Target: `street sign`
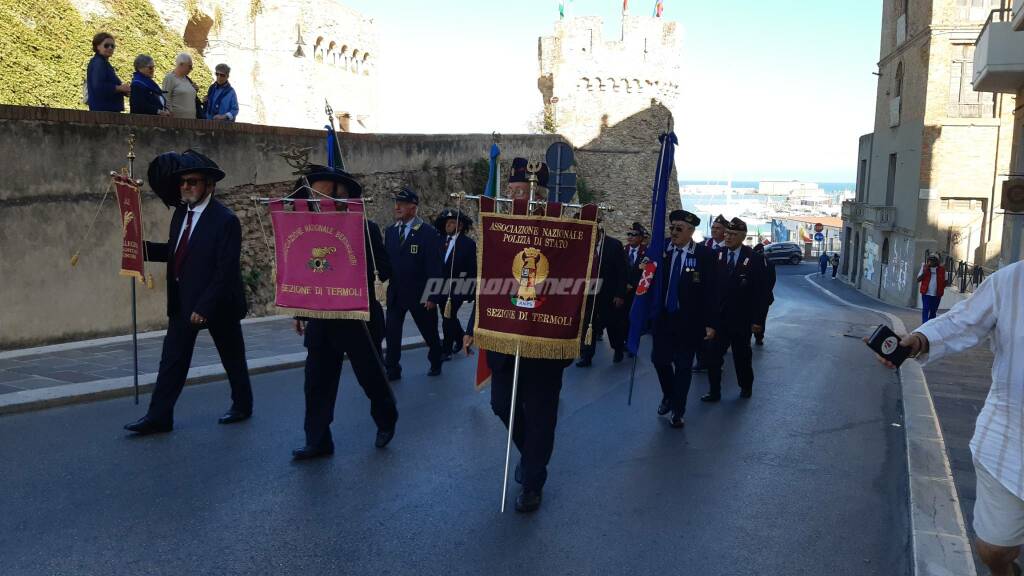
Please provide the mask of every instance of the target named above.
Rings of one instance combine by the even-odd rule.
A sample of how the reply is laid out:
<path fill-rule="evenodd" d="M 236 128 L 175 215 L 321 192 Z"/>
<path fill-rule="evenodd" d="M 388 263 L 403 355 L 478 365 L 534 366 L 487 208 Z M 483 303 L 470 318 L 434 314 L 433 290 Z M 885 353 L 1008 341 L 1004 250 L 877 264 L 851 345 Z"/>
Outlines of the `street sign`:
<path fill-rule="evenodd" d="M 823 230 L 823 224 L 819 223 L 814 224 L 814 229 L 816 233 L 821 233 Z"/>
<path fill-rule="evenodd" d="M 814 236 L 814 240 L 818 242 L 821 242 L 825 240 L 825 238 L 824 234 L 820 232 L 816 232 Z"/>
<path fill-rule="evenodd" d="M 546 151 L 545 160 L 550 171 L 549 180 L 549 201 L 557 201 L 566 203 L 571 201 L 576 192 L 577 180 L 577 174 L 570 171 L 575 163 L 573 150 L 571 146 L 564 142 L 554 142 Z"/>

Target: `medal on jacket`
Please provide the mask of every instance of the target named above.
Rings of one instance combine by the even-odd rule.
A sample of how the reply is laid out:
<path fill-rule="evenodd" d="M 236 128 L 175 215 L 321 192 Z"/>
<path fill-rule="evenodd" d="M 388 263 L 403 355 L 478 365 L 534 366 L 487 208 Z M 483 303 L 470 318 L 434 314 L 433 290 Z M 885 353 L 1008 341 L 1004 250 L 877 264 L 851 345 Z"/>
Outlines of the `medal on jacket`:
<path fill-rule="evenodd" d="M 410 254 L 417 254 L 418 252 L 419 245 L 418 244 L 414 244 L 410 246 Z"/>

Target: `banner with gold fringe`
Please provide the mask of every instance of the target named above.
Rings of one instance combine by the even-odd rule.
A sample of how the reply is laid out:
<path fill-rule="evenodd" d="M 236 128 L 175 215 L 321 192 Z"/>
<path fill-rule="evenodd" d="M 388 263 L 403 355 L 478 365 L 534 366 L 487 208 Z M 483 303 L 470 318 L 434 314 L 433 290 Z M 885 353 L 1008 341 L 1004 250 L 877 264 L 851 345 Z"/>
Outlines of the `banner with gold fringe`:
<path fill-rule="evenodd" d="M 277 201 L 270 203 L 275 245 L 275 266 L 276 306 L 282 313 L 310 318 L 370 320 L 369 299 L 365 245 L 365 225 L 362 211 L 358 209 L 344 212 L 333 211 L 333 201 L 321 202 L 321 208 L 332 208 L 321 212 L 307 211 L 305 200 L 294 200 L 295 211 L 284 211 L 284 202 Z"/>
<path fill-rule="evenodd" d="M 115 175 L 113 179 L 120 215 L 122 245 L 120 275 L 133 277 L 143 282 L 145 273 L 144 240 L 141 206 L 141 192 L 138 183 L 124 175 Z"/>
<path fill-rule="evenodd" d="M 473 337 L 481 349 L 515 355 L 518 349 L 523 357 L 550 359 L 572 359 L 578 356 L 587 294 L 590 285 L 597 226 L 593 220 L 573 220 L 547 216 L 503 215 L 485 212 L 481 209 L 481 248 L 478 253 L 477 304 Z"/>

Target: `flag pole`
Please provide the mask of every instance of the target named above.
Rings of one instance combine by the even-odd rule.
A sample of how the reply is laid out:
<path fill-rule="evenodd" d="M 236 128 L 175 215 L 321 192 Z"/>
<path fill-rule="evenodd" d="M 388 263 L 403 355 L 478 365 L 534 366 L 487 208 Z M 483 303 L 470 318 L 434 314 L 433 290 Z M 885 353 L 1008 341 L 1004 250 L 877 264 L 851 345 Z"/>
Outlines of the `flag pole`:
<path fill-rule="evenodd" d="M 517 400 L 517 391 L 519 375 L 520 357 L 521 357 L 518 343 L 517 347 L 514 366 L 512 395 L 510 411 L 504 475 L 502 493 L 501 512 L 504 513 L 507 496 L 507 491 L 509 471 L 514 424 L 515 411 Z"/>
<path fill-rule="evenodd" d="M 629 393 L 627 404 L 629 406 L 631 406 L 631 402 L 632 400 L 635 380 L 635 376 L 639 354 L 634 354 L 631 372 L 630 382 Z"/>
<path fill-rule="evenodd" d="M 131 306 L 132 328 L 133 361 L 134 401 L 135 405 L 139 405 L 139 376 L 138 355 L 137 332 L 137 303 L 136 280 L 133 276 L 129 278 L 131 285 Z M 135 135 L 133 132 L 129 134 L 128 143 L 129 150 L 127 155 L 128 165 L 128 174 L 129 178 L 134 179 L 134 160 L 136 156 L 134 152 Z"/>

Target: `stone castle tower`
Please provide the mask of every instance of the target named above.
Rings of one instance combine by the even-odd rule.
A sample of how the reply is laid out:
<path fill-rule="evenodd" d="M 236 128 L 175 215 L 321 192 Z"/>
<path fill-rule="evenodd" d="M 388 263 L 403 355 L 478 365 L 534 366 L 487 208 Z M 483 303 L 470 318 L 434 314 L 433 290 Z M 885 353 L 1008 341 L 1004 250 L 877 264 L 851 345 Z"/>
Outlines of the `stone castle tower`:
<path fill-rule="evenodd" d="M 543 96 L 546 122 L 577 147 L 583 147 L 600 135 L 602 131 L 654 106 L 662 105 L 671 110 L 678 94 L 679 66 L 679 36 L 677 24 L 660 18 L 628 15 L 623 13 L 620 38 L 606 41 L 603 36 L 603 23 L 601 17 L 573 17 L 556 23 L 554 34 L 540 39 L 539 51 L 540 67 L 539 87 Z"/>
<path fill-rule="evenodd" d="M 542 37 L 539 42 L 540 75 L 538 86 L 543 97 L 546 127 L 562 135 L 575 147 L 579 177 L 592 199 L 610 204 L 616 209 L 605 214 L 605 224 L 611 235 L 623 237 L 631 221 L 640 221 L 646 226 L 650 219 L 651 189 L 660 152 L 659 136 L 672 125 L 672 109 L 677 96 L 680 73 L 680 44 L 677 24 L 660 18 L 624 15 L 619 39 L 607 41 L 603 38 L 603 23 L 600 17 L 575 17 L 557 22 L 553 36 Z M 681 207 L 675 168 L 670 182 L 669 209 Z"/>

